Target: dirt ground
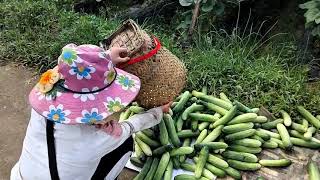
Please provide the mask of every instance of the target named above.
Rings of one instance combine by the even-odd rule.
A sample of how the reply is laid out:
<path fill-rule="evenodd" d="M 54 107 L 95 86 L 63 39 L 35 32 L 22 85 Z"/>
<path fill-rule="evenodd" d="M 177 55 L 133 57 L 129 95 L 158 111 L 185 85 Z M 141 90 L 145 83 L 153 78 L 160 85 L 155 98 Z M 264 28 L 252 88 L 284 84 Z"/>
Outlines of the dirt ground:
<path fill-rule="evenodd" d="M 33 81 L 34 77 L 30 71 L 22 67 L 15 66 L 10 64 L 5 66 L 0 66 L 0 133 L 0 180 L 9 180 L 10 171 L 13 166 L 20 156 L 22 144 L 25 133 L 26 128 L 29 118 L 30 113 L 30 109 L 28 105 L 27 96 L 28 93 L 31 89 L 35 81 Z"/>

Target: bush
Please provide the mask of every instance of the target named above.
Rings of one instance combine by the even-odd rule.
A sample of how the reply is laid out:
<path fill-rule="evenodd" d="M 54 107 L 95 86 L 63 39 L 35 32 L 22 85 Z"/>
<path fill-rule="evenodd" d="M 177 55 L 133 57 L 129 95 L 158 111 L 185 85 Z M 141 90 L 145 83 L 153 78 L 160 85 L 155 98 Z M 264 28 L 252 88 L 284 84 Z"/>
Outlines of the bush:
<path fill-rule="evenodd" d="M 62 9 L 58 9 L 54 3 L 47 1 L 19 1 L 15 0 L 9 1 L 6 0 L 0 3 L 0 10 L 1 12 L 0 19 L 3 23 L 0 34 L 2 47 L 0 51 L 0 59 L 8 61 L 15 61 L 30 66 L 36 67 L 43 70 L 54 66 L 63 46 L 69 43 L 83 44 L 85 43 L 96 44 L 115 29 L 118 25 L 118 22 L 113 22 L 91 15 L 83 15 L 70 11 L 66 11 Z"/>

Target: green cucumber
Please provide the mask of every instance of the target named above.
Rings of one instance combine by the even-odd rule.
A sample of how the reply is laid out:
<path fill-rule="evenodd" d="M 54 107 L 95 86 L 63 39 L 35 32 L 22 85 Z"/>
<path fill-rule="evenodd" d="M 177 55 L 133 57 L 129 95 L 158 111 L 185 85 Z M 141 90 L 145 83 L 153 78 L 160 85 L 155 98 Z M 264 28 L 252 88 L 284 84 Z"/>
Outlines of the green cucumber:
<path fill-rule="evenodd" d="M 221 99 L 231 104 L 233 103 L 228 99 L 228 98 L 225 93 L 222 92 L 218 95 L 220 95 L 220 99 Z"/>
<path fill-rule="evenodd" d="M 199 100 L 195 97 L 193 97 L 188 100 L 193 103 L 194 103 L 198 101 Z"/>
<path fill-rule="evenodd" d="M 153 161 L 153 158 L 149 157 L 148 157 L 146 161 L 146 162 L 143 167 L 139 173 L 133 180 L 144 180 L 147 174 L 148 173 Z"/>
<path fill-rule="evenodd" d="M 208 128 L 208 127 L 210 124 L 210 122 L 203 122 L 198 125 L 198 130 L 201 131 L 207 128 Z"/>
<path fill-rule="evenodd" d="M 237 124 L 242 123 L 253 122 L 253 120 L 254 120 L 258 117 L 256 113 L 244 113 L 246 114 L 242 114 L 237 116 L 231 120 L 228 124 L 229 125 Z"/>
<path fill-rule="evenodd" d="M 162 180 L 162 178 L 169 162 L 170 160 L 170 156 L 169 152 L 167 152 L 163 154 L 160 160 L 160 162 L 158 166 L 154 176 L 153 179 L 156 180 Z"/>
<path fill-rule="evenodd" d="M 179 157 L 178 156 L 176 157 L 171 157 L 173 164 L 173 165 L 175 169 L 179 169 L 180 167 Z"/>
<path fill-rule="evenodd" d="M 275 138 L 280 139 L 280 135 L 277 133 L 263 129 L 260 128 L 256 130 L 258 131 L 256 132 L 260 132 L 265 133 L 271 135 L 269 136 Z"/>
<path fill-rule="evenodd" d="M 129 108 L 131 112 L 135 112 L 133 113 L 138 114 L 145 111 L 144 108 L 137 106 L 130 106 Z"/>
<path fill-rule="evenodd" d="M 160 143 L 150 138 L 141 131 L 136 133 L 135 133 L 137 137 L 151 147 L 159 147 L 160 145 Z"/>
<path fill-rule="evenodd" d="M 308 172 L 309 180 L 318 180 L 320 179 L 320 175 L 319 168 L 318 168 L 316 163 L 312 161 L 311 160 L 308 164 Z"/>
<path fill-rule="evenodd" d="M 173 164 L 172 160 L 170 160 L 166 168 L 164 175 L 163 180 L 171 180 L 172 179 L 173 169 Z"/>
<path fill-rule="evenodd" d="M 197 98 L 199 98 L 204 101 L 211 103 L 212 103 L 221 107 L 225 109 L 229 110 L 233 107 L 232 103 L 230 103 L 215 97 L 207 95 L 202 95 Z"/>
<path fill-rule="evenodd" d="M 210 110 L 220 114 L 223 115 L 227 114 L 228 110 L 221 107 L 215 104 L 210 103 L 203 101 L 199 100 L 201 101 L 197 101 L 200 103 L 204 105 Z"/>
<path fill-rule="evenodd" d="M 134 150 L 136 154 L 137 157 L 140 158 L 144 157 L 144 153 L 136 141 L 134 141 Z"/>
<path fill-rule="evenodd" d="M 229 150 L 240 152 L 244 152 L 253 154 L 257 154 L 261 152 L 263 150 L 260 147 L 256 148 L 243 146 L 239 145 L 231 145 L 230 147 L 229 145 Z"/>
<path fill-rule="evenodd" d="M 207 95 L 208 91 L 208 90 L 207 86 L 203 86 L 201 92 L 206 95 Z"/>
<path fill-rule="evenodd" d="M 282 140 L 274 138 L 269 139 L 273 142 L 276 142 L 277 143 L 279 148 L 284 149 L 286 149 L 282 141 Z"/>
<path fill-rule="evenodd" d="M 258 113 L 260 110 L 260 108 L 253 108 L 252 107 L 251 112 L 256 113 Z"/>
<path fill-rule="evenodd" d="M 217 127 L 210 133 L 208 135 L 202 142 L 205 143 L 211 142 L 218 138 L 220 135 L 222 131 L 223 125 L 221 125 Z"/>
<path fill-rule="evenodd" d="M 229 151 L 224 151 L 222 154 L 222 156 L 228 159 L 236 160 L 244 162 L 249 162 L 254 163 L 258 162 L 258 159 L 256 155 L 248 153 L 243 152 Z"/>
<path fill-rule="evenodd" d="M 229 160 L 227 161 L 230 166 L 234 168 L 239 170 L 250 171 L 255 171 L 261 168 L 261 165 L 258 163 L 253 163 L 243 162 L 235 160 Z"/>
<path fill-rule="evenodd" d="M 172 116 L 174 115 L 172 110 L 173 109 L 169 108 L 168 114 Z"/>
<path fill-rule="evenodd" d="M 254 123 L 254 128 L 256 129 L 261 128 L 261 123 Z"/>
<path fill-rule="evenodd" d="M 128 119 L 131 113 L 130 109 L 128 108 L 125 112 L 120 114 L 119 121 L 120 122 Z"/>
<path fill-rule="evenodd" d="M 199 136 L 200 132 L 199 131 L 193 132 L 193 131 L 189 129 L 187 130 L 182 130 L 179 132 L 177 134 L 179 138 L 186 138 L 195 137 Z"/>
<path fill-rule="evenodd" d="M 205 166 L 204 167 L 210 171 L 212 173 L 218 177 L 224 177 L 226 174 L 224 171 L 216 167 L 209 163 L 205 163 Z M 199 158 L 198 157 L 194 157 L 194 160 L 197 165 L 199 161 Z"/>
<path fill-rule="evenodd" d="M 231 167 L 229 167 L 224 169 L 223 169 L 228 175 L 237 180 L 238 180 L 242 179 L 241 174 L 239 171 Z"/>
<path fill-rule="evenodd" d="M 276 120 L 268 122 L 262 124 L 262 128 L 264 129 L 268 129 L 267 130 L 276 128 L 277 124 L 283 123 L 284 120 L 282 119 L 276 119 Z"/>
<path fill-rule="evenodd" d="M 292 161 L 291 163 L 291 160 L 287 159 L 271 160 L 265 160 L 261 159 L 263 160 L 259 160 L 259 164 L 260 164 L 265 167 L 286 167 L 290 165 L 291 165 Z"/>
<path fill-rule="evenodd" d="M 246 130 L 251 129 L 254 127 L 254 124 L 251 122 L 247 123 L 243 123 L 231 125 L 225 126 L 222 130 L 224 133 L 229 134 L 238 132 Z"/>
<path fill-rule="evenodd" d="M 291 136 L 302 139 L 308 141 L 312 140 L 305 137 L 304 136 L 304 135 L 299 132 L 295 130 L 290 130 L 289 132 Z"/>
<path fill-rule="evenodd" d="M 223 169 L 229 167 L 228 163 L 224 160 L 223 159 L 218 157 L 217 155 L 209 154 L 207 161 L 209 163 L 215 166 L 216 167 Z"/>
<path fill-rule="evenodd" d="M 192 172 L 194 172 L 196 167 L 195 166 L 194 164 L 188 163 L 182 163 L 181 166 L 182 169 Z M 209 179 L 213 179 L 215 178 L 214 174 L 212 174 L 209 170 L 205 169 L 203 169 L 203 171 L 202 175 L 207 178 Z"/>
<path fill-rule="evenodd" d="M 285 126 L 290 127 L 292 123 L 292 120 L 289 114 L 283 110 L 280 111 L 280 112 L 282 116 L 282 117 L 284 120 L 284 124 Z"/>
<path fill-rule="evenodd" d="M 183 113 L 182 114 L 182 118 L 183 120 L 187 120 L 189 114 L 196 111 L 201 111 L 205 108 L 204 107 L 203 105 L 198 105 L 197 103 L 193 103 L 192 105 L 185 109 Z"/>
<path fill-rule="evenodd" d="M 263 116 L 256 116 L 258 117 L 251 122 L 258 123 L 264 123 L 268 121 L 267 117 Z"/>
<path fill-rule="evenodd" d="M 152 138 L 156 139 L 156 137 L 153 131 L 154 130 L 149 129 L 146 129 L 142 130 L 143 133 L 149 137 Z"/>
<path fill-rule="evenodd" d="M 302 139 L 296 138 L 291 137 L 290 139 L 293 144 L 297 146 L 305 147 L 313 149 L 320 149 L 320 143 L 312 141 L 306 141 Z"/>
<path fill-rule="evenodd" d="M 176 131 L 173 121 L 172 117 L 168 114 L 164 114 L 164 119 L 168 133 L 169 136 L 171 141 L 174 146 L 179 147 L 181 143 L 179 138 L 176 132 Z"/>
<path fill-rule="evenodd" d="M 198 120 L 192 120 L 191 123 L 191 129 L 192 131 L 196 131 L 198 128 Z"/>
<path fill-rule="evenodd" d="M 144 162 L 142 162 L 139 158 L 135 157 L 130 157 L 130 162 L 134 165 L 138 167 L 143 168 Z"/>
<path fill-rule="evenodd" d="M 168 145 L 164 145 L 153 150 L 152 155 L 155 156 L 160 156 L 166 152 L 168 152 L 172 150 L 174 148 L 172 144 L 166 144 Z"/>
<path fill-rule="evenodd" d="M 140 148 L 141 148 L 144 154 L 148 156 L 152 156 L 152 152 L 150 146 L 149 146 L 144 142 L 137 137 L 135 137 L 135 140 Z"/>
<path fill-rule="evenodd" d="M 309 122 L 318 129 L 320 128 L 320 120 L 315 117 L 308 111 L 303 107 L 301 106 L 297 106 L 297 109 L 302 116 Z"/>
<path fill-rule="evenodd" d="M 237 111 L 237 106 L 233 106 L 223 117 L 213 123 L 213 128 L 215 128 L 219 126 L 220 125 L 225 125 L 227 123 L 236 115 Z"/>
<path fill-rule="evenodd" d="M 195 176 L 187 174 L 180 174 L 176 176 L 175 175 L 174 180 L 196 180 L 199 179 L 195 177 Z"/>
<path fill-rule="evenodd" d="M 201 121 L 204 122 L 214 122 L 218 120 L 218 118 L 216 118 L 216 116 L 208 114 L 196 113 L 190 113 L 189 116 L 190 117 L 195 120 Z"/>
<path fill-rule="evenodd" d="M 267 132 L 259 130 L 258 129 L 255 133 L 255 135 L 259 136 L 261 138 L 265 141 L 267 141 L 271 138 L 270 134 L 267 133 Z"/>
<path fill-rule="evenodd" d="M 309 122 L 305 119 L 302 120 L 302 125 L 306 127 L 307 129 L 309 125 Z"/>
<path fill-rule="evenodd" d="M 201 143 L 207 135 L 208 132 L 207 129 L 205 129 L 202 131 L 201 132 L 195 142 L 195 144 Z"/>
<path fill-rule="evenodd" d="M 245 113 L 252 113 L 252 110 L 243 104 L 238 101 L 234 101 L 234 103 L 233 104 L 238 106 L 240 111 L 244 112 Z"/>
<path fill-rule="evenodd" d="M 305 133 L 306 132 L 308 127 L 306 127 L 303 125 L 296 123 L 292 122 L 291 127 L 293 129 L 301 133 Z"/>
<path fill-rule="evenodd" d="M 285 148 L 285 149 L 289 150 L 292 149 L 293 145 L 290 140 L 290 136 L 286 128 L 283 124 L 277 124 L 277 129 L 281 138 L 282 141 Z"/>
<path fill-rule="evenodd" d="M 167 145 L 169 142 L 169 137 L 168 133 L 164 120 L 162 119 L 159 124 L 159 138 L 162 145 Z"/>
<path fill-rule="evenodd" d="M 201 150 L 199 154 L 199 160 L 196 164 L 195 172 L 195 176 L 196 178 L 200 178 L 202 174 L 204 167 L 207 161 L 209 155 L 209 151 L 208 147 L 204 146 Z"/>
<path fill-rule="evenodd" d="M 260 147 L 262 144 L 259 140 L 247 138 L 242 139 L 238 140 L 232 142 L 233 144 L 245 146 L 250 147 Z"/>
<path fill-rule="evenodd" d="M 200 150 L 202 147 L 207 146 L 209 149 L 210 150 L 225 149 L 229 146 L 226 143 L 222 142 L 206 142 L 208 143 L 203 143 L 195 144 L 194 147 L 198 150 Z"/>
<path fill-rule="evenodd" d="M 254 134 L 251 138 L 258 140 L 259 140 L 262 144 L 266 141 L 263 139 L 259 136 L 255 134 L 255 136 Z M 256 132 L 257 132 L 257 131 L 256 130 Z"/>
<path fill-rule="evenodd" d="M 159 158 L 154 158 L 148 173 L 147 174 L 144 180 L 152 180 L 155 174 L 160 161 Z"/>
<path fill-rule="evenodd" d="M 249 137 L 253 135 L 254 135 L 256 130 L 254 129 L 248 129 L 250 130 L 246 130 L 239 132 L 235 132 L 237 133 L 230 134 L 226 136 L 225 135 L 225 140 L 228 141 L 232 141 L 247 138 L 245 137 Z"/>
<path fill-rule="evenodd" d="M 178 148 L 172 149 L 170 152 L 170 156 L 177 156 L 191 154 L 194 150 L 194 148 L 192 147 L 180 147 Z"/>
<path fill-rule="evenodd" d="M 176 122 L 176 132 L 180 132 L 182 129 L 184 122 L 185 121 L 183 121 L 181 116 L 179 116 Z"/>
<path fill-rule="evenodd" d="M 278 147 L 278 144 L 276 142 L 269 140 L 270 141 L 265 141 L 262 145 L 262 147 L 270 149 L 274 149 Z"/>
<path fill-rule="evenodd" d="M 191 139 L 189 138 L 185 138 L 183 142 L 183 146 L 182 144 L 183 148 L 184 146 L 189 147 L 191 143 Z M 187 156 L 183 155 L 179 157 L 179 160 L 181 163 L 185 161 L 186 157 Z"/>
<path fill-rule="evenodd" d="M 171 104 L 171 108 L 174 108 L 178 103 L 179 102 L 174 102 Z"/>
<path fill-rule="evenodd" d="M 314 127 L 309 127 L 307 130 L 306 134 L 305 132 L 303 136 L 308 140 L 311 140 L 312 139 L 312 135 L 316 132 L 317 129 Z"/>
<path fill-rule="evenodd" d="M 182 111 L 185 105 L 189 99 L 189 97 L 190 99 L 192 95 L 191 94 L 189 91 L 185 91 L 181 96 L 181 98 L 178 103 L 179 104 L 175 105 L 176 106 L 172 109 L 174 113 L 176 113 Z"/>

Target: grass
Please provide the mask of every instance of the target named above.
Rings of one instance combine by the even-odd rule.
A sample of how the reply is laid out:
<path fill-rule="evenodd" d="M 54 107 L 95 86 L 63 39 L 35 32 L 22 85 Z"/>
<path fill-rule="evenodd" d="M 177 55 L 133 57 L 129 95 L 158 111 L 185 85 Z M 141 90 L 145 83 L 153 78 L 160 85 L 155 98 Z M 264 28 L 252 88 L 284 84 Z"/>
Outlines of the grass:
<path fill-rule="evenodd" d="M 223 31 L 215 31 L 204 35 L 200 33 L 194 47 L 186 51 L 178 47 L 173 35 L 174 27 L 166 26 L 150 25 L 151 21 L 143 26 L 158 37 L 159 37 L 164 45 L 184 61 L 188 70 L 188 81 L 186 89 L 191 90 L 200 90 L 203 86 L 207 86 L 209 93 L 218 96 L 219 92 L 224 92 L 233 100 L 238 100 L 252 107 L 258 107 L 263 105 L 273 112 L 277 112 L 281 109 L 293 112 L 296 105 L 304 105 L 313 112 L 319 114 L 320 97 L 315 90 L 320 85 L 316 85 L 311 88 L 306 86 L 307 74 L 307 67 L 300 62 L 296 55 L 296 47 L 293 41 L 262 43 L 261 38 L 254 33 L 247 35 L 240 35 L 236 33 L 229 35 Z M 4 23 L 0 27 L 0 59 L 24 64 L 42 71 L 54 66 L 63 46 L 70 42 L 78 44 L 88 43 L 95 44 L 115 30 L 119 22 L 108 20 L 104 17 L 76 13 L 62 8 L 57 8 L 56 4 L 48 1 L 31 1 L 5 0 L 0 2 L 0 20 Z"/>
<path fill-rule="evenodd" d="M 29 66 L 36 67 L 42 71 L 54 66 L 63 46 L 69 43 L 83 44 L 84 43 L 98 44 L 99 41 L 109 34 L 118 26 L 118 22 L 109 21 L 104 18 L 91 15 L 83 15 L 57 8 L 56 5 L 48 1 L 5 1 L 0 2 L 0 10 L 1 12 L 0 19 L 3 24 L 1 27 L 0 38 L 1 45 L 0 54 L 0 59 L 8 61 L 15 61 Z"/>

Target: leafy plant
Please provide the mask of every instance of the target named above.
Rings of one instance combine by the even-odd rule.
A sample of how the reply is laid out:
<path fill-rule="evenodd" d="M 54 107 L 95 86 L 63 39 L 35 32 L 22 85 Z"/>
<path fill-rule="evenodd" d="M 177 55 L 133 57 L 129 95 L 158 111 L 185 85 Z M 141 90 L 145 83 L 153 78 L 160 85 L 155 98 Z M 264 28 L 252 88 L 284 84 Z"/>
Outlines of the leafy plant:
<path fill-rule="evenodd" d="M 312 0 L 298 6 L 302 9 L 303 9 L 307 10 L 304 15 L 304 16 L 306 20 L 306 28 L 308 28 L 312 29 L 312 35 L 320 37 L 320 0 Z"/>
<path fill-rule="evenodd" d="M 210 26 L 215 21 L 216 17 L 223 16 L 225 12 L 226 7 L 233 7 L 238 5 L 239 4 L 238 0 L 179 0 L 180 5 L 186 7 L 190 7 L 190 9 L 186 11 L 181 14 L 184 19 L 178 26 L 177 29 L 181 29 L 183 30 L 187 29 L 190 25 L 192 20 L 192 8 L 193 10 L 195 5 L 198 1 L 200 4 L 200 15 L 198 19 L 198 25 L 200 26 L 200 30 L 203 31 L 208 31 Z"/>

